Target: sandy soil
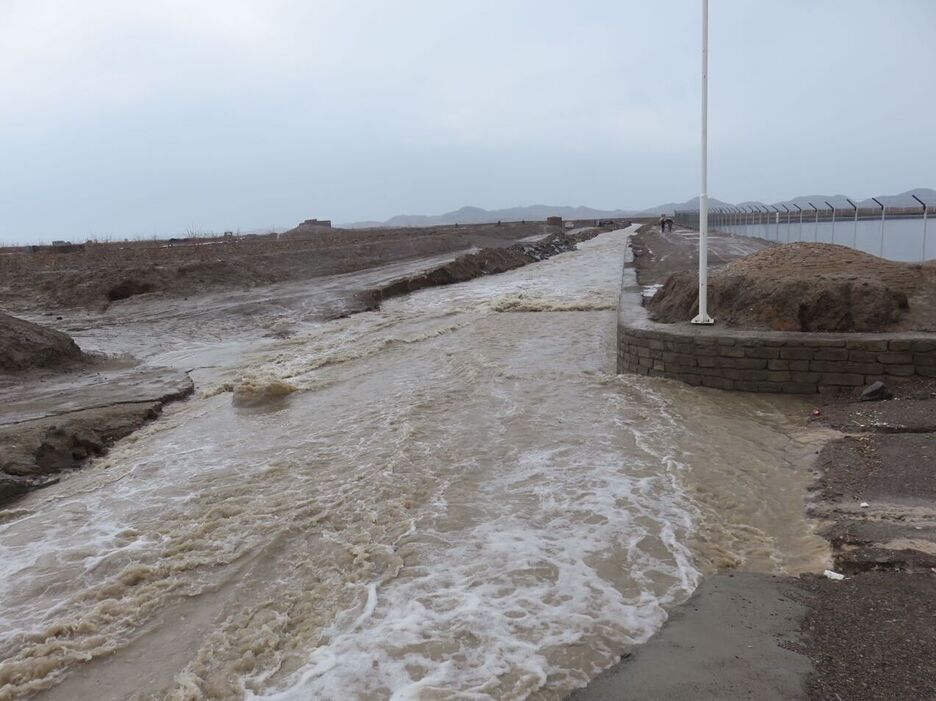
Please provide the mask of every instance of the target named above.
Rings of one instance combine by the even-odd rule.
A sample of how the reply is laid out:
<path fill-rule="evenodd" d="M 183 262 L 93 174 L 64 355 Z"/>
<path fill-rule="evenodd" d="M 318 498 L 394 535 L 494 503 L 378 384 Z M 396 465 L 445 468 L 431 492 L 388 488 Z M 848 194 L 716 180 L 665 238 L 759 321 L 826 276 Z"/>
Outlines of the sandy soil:
<path fill-rule="evenodd" d="M 185 296 L 216 289 L 253 287 L 272 283 L 361 270 L 384 263 L 443 253 L 509 246 L 522 239 L 551 233 L 542 222 L 522 224 L 484 225 L 414 229 L 319 230 L 309 239 L 237 239 L 182 245 L 162 241 L 92 244 L 70 253 L 37 253 L 0 256 L 0 305 L 11 310 L 66 307 L 99 306 L 142 294 Z"/>
<path fill-rule="evenodd" d="M 716 269 L 709 277 L 709 310 L 719 323 L 727 326 L 792 331 L 819 331 L 874 332 L 898 330 L 936 331 L 936 262 L 923 265 L 893 262 L 842 246 L 818 243 L 795 243 L 770 247 Z M 657 321 L 672 322 L 690 318 L 697 310 L 698 275 L 689 270 L 673 273 L 648 304 L 652 317 Z"/>

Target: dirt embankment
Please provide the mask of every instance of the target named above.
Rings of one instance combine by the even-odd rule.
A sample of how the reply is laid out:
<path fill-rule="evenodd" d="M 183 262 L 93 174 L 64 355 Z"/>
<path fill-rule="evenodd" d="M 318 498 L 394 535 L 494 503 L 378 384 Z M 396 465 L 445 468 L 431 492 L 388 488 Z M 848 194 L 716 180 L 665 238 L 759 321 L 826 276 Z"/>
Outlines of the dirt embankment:
<path fill-rule="evenodd" d="M 5 407 L 0 419 L 0 506 L 32 490 L 55 482 L 54 473 L 79 466 L 84 459 L 105 452 L 108 446 L 157 416 L 166 402 L 186 396 L 193 390 L 191 380 L 183 374 L 164 369 L 102 371 L 103 359 L 87 357 L 69 335 L 0 313 L 0 403 Z"/>
<path fill-rule="evenodd" d="M 450 262 L 420 274 L 399 280 L 369 293 L 371 307 L 377 307 L 382 300 L 427 288 L 463 282 L 482 276 L 504 272 L 575 249 L 576 243 L 596 237 L 602 230 L 593 229 L 575 234 L 556 233 L 539 242 L 519 243 L 504 248 L 490 248 L 461 256 Z"/>
<path fill-rule="evenodd" d="M 86 358 L 72 338 L 65 334 L 15 317 L 0 313 L 0 372 L 12 372 L 40 368 L 48 368 L 79 365 Z"/>
<path fill-rule="evenodd" d="M 47 376 L 41 384 L 45 391 L 37 396 L 37 383 L 29 382 L 20 385 L 9 383 L 8 377 L 0 387 L 0 400 L 11 409 L 0 421 L 0 507 L 31 490 L 57 482 L 56 473 L 79 467 L 87 458 L 104 454 L 112 444 L 157 417 L 167 403 L 189 396 L 194 388 L 191 379 L 183 373 L 163 368 L 137 368 L 112 371 L 75 373 L 59 376 Z"/>
<path fill-rule="evenodd" d="M 878 332 L 903 330 L 936 331 L 936 261 L 922 265 L 894 262 L 842 246 L 811 243 L 795 243 L 767 248 L 713 270 L 709 277 L 709 311 L 719 324 L 734 327 L 788 331 Z M 653 320 L 669 323 L 690 319 L 697 311 L 698 275 L 692 271 L 674 272 L 647 305 Z"/>
<path fill-rule="evenodd" d="M 154 241 L 90 244 L 69 253 L 22 253 L 0 256 L 0 302 L 11 309 L 98 306 L 146 293 L 187 296 L 214 289 L 258 286 L 291 280 L 351 272 L 395 261 L 478 248 L 495 248 L 511 245 L 524 238 L 550 233 L 542 222 L 450 227 L 358 230 L 318 229 L 307 237 L 257 238 L 185 242 Z"/>
<path fill-rule="evenodd" d="M 58 480 L 52 475 L 64 470 L 77 468 L 86 458 L 103 454 L 110 445 L 141 427 L 144 423 L 157 417 L 162 409 L 162 402 L 140 402 L 84 410 L 60 416 L 0 427 L 0 506 L 31 490 L 52 484 Z"/>

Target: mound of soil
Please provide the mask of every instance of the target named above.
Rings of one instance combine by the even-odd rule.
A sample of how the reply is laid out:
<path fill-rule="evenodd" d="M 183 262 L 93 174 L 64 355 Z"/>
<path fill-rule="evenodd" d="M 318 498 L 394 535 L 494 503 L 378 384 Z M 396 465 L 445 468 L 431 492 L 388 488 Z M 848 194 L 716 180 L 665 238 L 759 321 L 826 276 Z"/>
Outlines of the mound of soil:
<path fill-rule="evenodd" d="M 77 344 L 66 334 L 4 314 L 0 314 L 0 371 L 9 372 L 58 366 L 83 360 L 84 356 Z"/>
<path fill-rule="evenodd" d="M 933 262 L 922 265 L 894 262 L 842 246 L 817 243 L 796 243 L 764 249 L 730 263 L 709 274 L 709 311 L 718 323 L 734 327 L 795 331 L 876 332 L 894 330 L 936 331 L 936 266 Z M 672 274 L 647 305 L 653 319 L 664 322 L 686 321 L 697 313 L 698 275 L 689 271 Z"/>

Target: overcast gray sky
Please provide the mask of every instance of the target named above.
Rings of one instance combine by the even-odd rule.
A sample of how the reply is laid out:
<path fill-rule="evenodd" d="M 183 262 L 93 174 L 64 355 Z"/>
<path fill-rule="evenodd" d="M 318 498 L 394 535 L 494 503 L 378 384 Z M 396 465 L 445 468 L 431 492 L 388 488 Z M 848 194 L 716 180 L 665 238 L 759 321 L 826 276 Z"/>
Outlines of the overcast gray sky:
<path fill-rule="evenodd" d="M 109 235 L 127 236 L 291 225 L 309 216 L 344 221 L 385 218 L 398 213 L 439 213 L 468 204 L 491 208 L 537 203 L 636 208 L 689 198 L 698 193 L 700 0 L 332 0 L 298 1 L 254 0 L 0 0 L 0 239 L 8 242 Z M 859 197 L 936 185 L 936 99 L 931 75 L 936 62 L 936 2 L 927 0 L 711 0 L 710 193 L 725 200 L 778 200 L 805 193 L 842 193 Z"/>

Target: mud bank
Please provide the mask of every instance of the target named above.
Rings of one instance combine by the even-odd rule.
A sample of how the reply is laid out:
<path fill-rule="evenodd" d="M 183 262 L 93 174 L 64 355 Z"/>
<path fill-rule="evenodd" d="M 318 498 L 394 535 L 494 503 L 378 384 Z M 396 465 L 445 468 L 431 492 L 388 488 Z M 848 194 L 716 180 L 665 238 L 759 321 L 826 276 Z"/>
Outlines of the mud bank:
<path fill-rule="evenodd" d="M 591 229 L 577 234 L 556 233 L 550 235 L 541 241 L 515 244 L 508 247 L 484 249 L 480 251 L 460 256 L 455 260 L 414 276 L 407 277 L 370 292 L 365 296 L 369 301 L 369 308 L 376 308 L 382 300 L 411 293 L 417 290 L 463 282 L 483 276 L 505 272 L 567 252 L 575 250 L 576 243 L 591 239 L 601 233 L 602 229 Z"/>
<path fill-rule="evenodd" d="M 57 473 L 79 467 L 85 459 L 104 454 L 111 445 L 159 415 L 166 403 L 184 398 L 192 393 L 194 386 L 187 374 L 165 368 L 122 368 L 107 370 L 99 367 L 76 372 L 1 378 L 0 398 L 5 410 L 0 422 L 0 507 L 30 491 L 57 482 Z"/>

